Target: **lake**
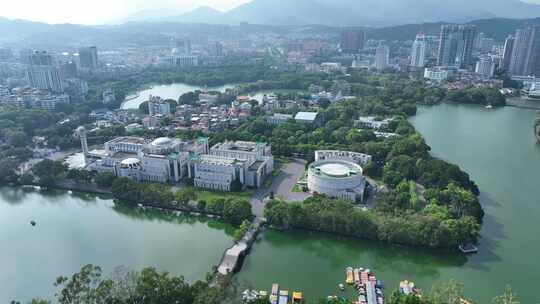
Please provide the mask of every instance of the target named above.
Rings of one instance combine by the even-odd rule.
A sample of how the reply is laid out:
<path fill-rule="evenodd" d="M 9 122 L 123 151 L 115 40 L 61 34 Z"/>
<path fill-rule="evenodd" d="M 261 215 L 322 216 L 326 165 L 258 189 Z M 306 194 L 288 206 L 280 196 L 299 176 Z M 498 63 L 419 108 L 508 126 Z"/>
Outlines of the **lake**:
<path fill-rule="evenodd" d="M 128 96 L 120 108 L 125 109 L 138 109 L 140 104 L 148 100 L 150 95 L 154 96 L 158 96 L 165 99 L 172 99 L 177 100 L 181 95 L 198 90 L 203 90 L 224 92 L 228 89 L 232 89 L 236 87 L 236 84 L 230 84 L 214 87 L 207 87 L 197 86 L 180 83 L 174 83 L 176 84 L 160 85 L 153 85 L 146 89 L 140 91 L 136 94 L 132 96 Z M 253 99 L 261 102 L 264 94 L 302 92 L 298 90 L 291 90 L 280 89 L 276 90 L 267 90 L 249 93 L 249 96 Z"/>
<path fill-rule="evenodd" d="M 139 105 L 144 102 L 148 100 L 150 95 L 158 96 L 164 99 L 172 99 L 177 100 L 182 95 L 186 93 L 191 92 L 198 90 L 203 90 L 224 92 L 226 89 L 233 88 L 237 85 L 231 84 L 214 87 L 208 87 L 191 85 L 180 83 L 173 83 L 175 84 L 159 85 L 154 85 L 146 89 L 142 90 L 138 92 L 133 96 L 128 96 L 120 108 L 125 109 L 138 109 Z"/>
<path fill-rule="evenodd" d="M 400 280 L 406 279 L 415 281 L 421 288 L 429 289 L 433 283 L 455 279 L 464 283 L 466 295 L 481 303 L 489 303 L 492 297 L 501 293 L 507 283 L 520 295 L 522 303 L 540 303 L 536 285 L 540 280 L 538 221 L 540 217 L 540 147 L 536 144 L 533 132 L 535 111 L 508 107 L 489 110 L 482 107 L 441 104 L 433 107 L 422 107 L 411 121 L 432 148 L 434 155 L 462 167 L 478 185 L 481 191 L 480 200 L 486 212 L 478 254 L 465 256 L 330 236 L 299 231 L 285 233 L 271 230 L 264 233 L 248 257 L 238 278 L 239 282 L 258 289 L 270 289 L 271 283 L 278 282 L 286 289 L 304 291 L 306 297 L 314 299 L 337 293 L 337 284 L 345 281 L 344 268 L 348 266 L 361 266 L 371 268 L 386 285 L 387 291 L 396 289 Z"/>
<path fill-rule="evenodd" d="M 43 191 L 28 187 L 20 188 L 5 188 L 0 188 L 0 242 L 2 246 L 0 253 L 0 303 L 7 303 L 15 299 L 24 303 L 34 297 L 42 297 L 51 299 L 55 291 L 53 284 L 57 276 L 64 275 L 69 276 L 87 264 L 101 265 L 106 275 L 112 273 L 117 266 L 125 266 L 132 270 L 139 270 L 149 265 L 176 275 L 182 275 L 190 282 L 205 278 L 206 273 L 210 271 L 212 266 L 218 264 L 224 250 L 233 243 L 233 227 L 217 221 L 201 218 L 179 216 L 115 206 L 111 199 L 94 195 L 52 190 Z M 37 224 L 34 228 L 30 223 L 33 219 Z"/>

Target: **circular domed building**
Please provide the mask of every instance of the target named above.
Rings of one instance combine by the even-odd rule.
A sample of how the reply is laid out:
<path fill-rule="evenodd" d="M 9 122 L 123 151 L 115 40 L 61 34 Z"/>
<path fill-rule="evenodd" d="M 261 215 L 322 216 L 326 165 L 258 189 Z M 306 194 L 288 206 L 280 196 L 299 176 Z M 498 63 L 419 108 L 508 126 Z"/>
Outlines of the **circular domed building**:
<path fill-rule="evenodd" d="M 140 169 L 141 165 L 141 161 L 139 159 L 135 158 L 126 158 L 120 162 L 120 167 L 123 169 Z"/>
<path fill-rule="evenodd" d="M 345 160 L 321 160 L 311 163 L 308 168 L 308 179 L 307 177 L 308 189 L 313 193 L 324 194 L 330 197 L 340 198 L 355 202 L 363 201 L 363 196 L 365 185 L 365 180 L 361 166 L 355 163 Z"/>
<path fill-rule="evenodd" d="M 151 145 L 156 146 L 168 146 L 174 141 L 170 138 L 165 137 L 162 137 L 158 138 L 153 141 L 152 141 Z"/>
<path fill-rule="evenodd" d="M 142 163 L 140 159 L 132 157 L 134 158 L 128 158 L 124 159 L 121 161 L 117 170 L 118 176 L 123 177 L 127 177 L 135 180 L 139 180 L 142 168 Z"/>

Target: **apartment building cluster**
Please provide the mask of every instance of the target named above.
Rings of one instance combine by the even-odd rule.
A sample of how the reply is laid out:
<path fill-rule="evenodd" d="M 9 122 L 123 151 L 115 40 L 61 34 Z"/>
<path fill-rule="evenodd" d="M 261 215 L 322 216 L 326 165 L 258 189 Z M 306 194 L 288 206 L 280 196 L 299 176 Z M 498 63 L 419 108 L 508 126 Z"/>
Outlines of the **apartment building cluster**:
<path fill-rule="evenodd" d="M 160 127 L 165 117 L 169 118 L 168 125 L 162 127 L 189 130 L 198 130 L 206 133 L 211 132 L 222 131 L 232 127 L 237 127 L 251 116 L 252 105 L 248 102 L 249 98 L 246 101 L 242 100 L 234 100 L 230 105 L 224 104 L 217 104 L 219 95 L 205 92 L 199 95 L 199 100 L 193 104 L 183 104 L 176 107 L 173 111 L 169 102 L 158 97 L 150 96 L 148 104 L 148 109 L 149 115 L 143 118 L 143 126 L 147 128 L 155 128 Z"/>
<path fill-rule="evenodd" d="M 44 90 L 33 88 L 28 86 L 24 87 L 18 87 L 11 89 L 5 86 L 0 86 L 0 104 L 3 105 L 19 108 L 31 108 L 52 111 L 56 109 L 57 104 L 62 103 L 66 104 L 70 102 L 70 97 L 66 94 L 57 94 Z"/>

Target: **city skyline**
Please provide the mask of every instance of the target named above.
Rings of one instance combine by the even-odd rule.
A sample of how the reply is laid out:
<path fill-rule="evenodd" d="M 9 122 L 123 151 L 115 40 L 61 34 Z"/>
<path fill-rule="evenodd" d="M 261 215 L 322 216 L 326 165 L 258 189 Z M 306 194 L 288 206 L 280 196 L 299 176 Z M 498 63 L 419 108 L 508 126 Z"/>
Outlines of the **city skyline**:
<path fill-rule="evenodd" d="M 18 19 L 55 24 L 70 23 L 74 24 L 93 25 L 120 23 L 131 15 L 145 11 L 160 11 L 164 14 L 180 14 L 188 12 L 201 7 L 207 6 L 220 11 L 226 11 L 235 8 L 252 0 L 157 0 L 153 1 L 137 0 L 106 0 L 84 1 L 56 0 L 44 1 L 22 0 L 3 5 L 0 17 L 11 19 Z"/>

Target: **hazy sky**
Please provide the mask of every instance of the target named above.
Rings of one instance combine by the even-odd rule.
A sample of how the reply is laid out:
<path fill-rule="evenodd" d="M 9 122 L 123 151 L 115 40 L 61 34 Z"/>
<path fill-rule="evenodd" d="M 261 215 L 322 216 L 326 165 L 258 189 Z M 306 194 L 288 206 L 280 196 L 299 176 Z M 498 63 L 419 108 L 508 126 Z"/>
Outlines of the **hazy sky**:
<path fill-rule="evenodd" d="M 222 11 L 227 10 L 252 0 L 0 0 L 0 16 L 11 18 L 15 18 L 52 23 L 102 24 L 117 21 L 129 15 L 142 10 L 150 10 L 159 9 L 182 12 L 189 11 L 197 7 L 206 5 Z"/>
<path fill-rule="evenodd" d="M 207 5 L 219 10 L 225 11 L 252 0 L 0 0 L 0 16 L 10 18 L 15 18 L 52 23 L 100 24 L 107 23 L 115 23 L 132 14 L 144 10 L 163 10 L 171 12 L 184 12 L 192 10 L 199 6 Z M 540 4 L 540 0 L 522 0 L 522 1 Z"/>

